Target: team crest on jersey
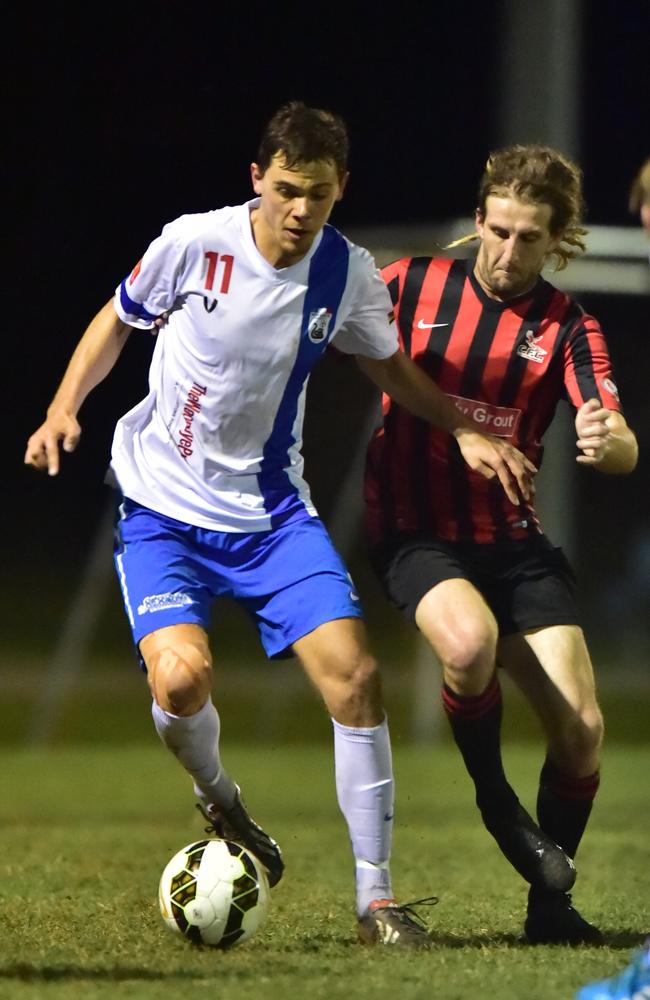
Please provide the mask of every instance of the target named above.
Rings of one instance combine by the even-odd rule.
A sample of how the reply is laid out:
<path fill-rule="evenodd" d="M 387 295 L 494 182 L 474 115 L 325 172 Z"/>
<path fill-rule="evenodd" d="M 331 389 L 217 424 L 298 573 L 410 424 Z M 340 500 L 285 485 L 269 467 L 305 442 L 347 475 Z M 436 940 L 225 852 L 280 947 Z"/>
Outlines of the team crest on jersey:
<path fill-rule="evenodd" d="M 309 339 L 314 343 L 319 343 L 326 339 L 328 335 L 330 322 L 332 318 L 332 313 L 324 307 L 310 312 L 307 330 Z"/>
<path fill-rule="evenodd" d="M 528 330 L 525 335 L 525 342 L 519 345 L 516 353 L 524 359 L 538 363 L 543 363 L 548 351 L 540 346 L 538 342 L 542 339 L 543 334 L 535 335 L 532 330 Z"/>

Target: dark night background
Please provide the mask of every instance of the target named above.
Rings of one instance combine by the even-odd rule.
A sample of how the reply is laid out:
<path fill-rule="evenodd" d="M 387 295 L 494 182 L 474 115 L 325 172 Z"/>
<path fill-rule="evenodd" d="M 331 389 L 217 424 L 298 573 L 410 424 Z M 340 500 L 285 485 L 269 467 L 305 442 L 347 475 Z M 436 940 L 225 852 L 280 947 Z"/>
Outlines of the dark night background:
<path fill-rule="evenodd" d="M 501 40 L 507 1 L 488 3 L 302 5 L 242 5 L 238 12 L 221 4 L 170 3 L 103 6 L 98 27 L 78 4 L 13 12 L 5 26 L 5 391 L 5 527 L 4 550 L 6 631 L 15 642 L 46 651 L 52 640 L 38 624 L 45 609 L 63 612 L 78 581 L 105 497 L 102 481 L 115 420 L 143 394 L 151 340 L 133 335 L 118 367 L 81 409 L 83 436 L 77 453 L 64 459 L 62 476 L 52 481 L 21 466 L 26 439 L 39 423 L 83 328 L 166 222 L 181 214 L 240 202 L 251 196 L 248 170 L 263 124 L 282 101 L 296 98 L 337 111 L 348 121 L 351 138 L 351 183 L 332 220 L 342 229 L 385 223 L 439 222 L 472 212 L 477 181 L 489 149 L 495 145 L 499 68 L 510 57 Z M 631 178 L 650 151 L 649 2 L 585 1 L 582 6 L 578 155 L 584 170 L 588 224 L 637 226 L 626 210 Z M 577 494 L 581 548 L 591 550 L 586 593 L 616 573 L 629 533 L 647 522 L 648 461 L 644 454 L 638 472 L 623 483 L 583 478 Z M 648 298 L 591 295 L 580 298 L 606 325 L 629 421 L 647 446 Z M 326 518 L 332 498 L 330 482 L 348 461 L 358 388 L 346 375 L 339 390 L 327 371 L 315 386 L 307 428 L 307 459 L 315 495 Z M 527 85 L 545 73 L 544 51 L 539 51 Z M 128 651 L 127 628 L 120 618 L 116 631 Z"/>

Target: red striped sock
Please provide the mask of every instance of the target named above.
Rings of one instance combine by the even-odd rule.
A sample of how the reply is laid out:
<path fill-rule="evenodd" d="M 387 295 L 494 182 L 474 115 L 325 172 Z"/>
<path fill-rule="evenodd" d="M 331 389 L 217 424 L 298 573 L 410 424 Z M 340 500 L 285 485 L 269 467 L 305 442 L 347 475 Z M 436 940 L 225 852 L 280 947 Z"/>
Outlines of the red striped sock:
<path fill-rule="evenodd" d="M 444 709 L 449 716 L 470 721 L 479 719 L 491 712 L 501 701 L 501 689 L 496 673 L 495 673 L 486 688 L 480 695 L 468 696 L 457 694 L 445 683 L 442 687 L 442 698 Z"/>

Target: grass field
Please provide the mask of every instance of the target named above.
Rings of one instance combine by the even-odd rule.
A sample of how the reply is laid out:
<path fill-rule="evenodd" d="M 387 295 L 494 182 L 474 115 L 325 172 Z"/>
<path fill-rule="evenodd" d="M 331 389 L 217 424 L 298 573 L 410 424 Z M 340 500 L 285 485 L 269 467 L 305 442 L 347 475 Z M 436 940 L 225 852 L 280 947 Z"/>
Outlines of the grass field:
<path fill-rule="evenodd" d="M 159 873 L 174 851 L 203 833 L 184 774 L 152 736 L 152 743 L 123 749 L 88 746 L 47 751 L 4 749 L 0 755 L 4 788 L 0 803 L 1 869 L 0 999 L 4 1000 L 193 997 L 204 994 L 220 1000 L 374 998 L 570 1000 L 579 984 L 617 970 L 650 927 L 649 749 L 610 746 L 589 838 L 581 851 L 576 902 L 608 934 L 606 948 L 527 947 L 519 941 L 526 891 L 478 823 L 467 779 L 452 748 L 396 747 L 395 758 L 398 792 L 393 869 L 396 889 L 402 900 L 437 894 L 441 902 L 427 913 L 435 943 L 429 954 L 364 949 L 355 943 L 351 860 L 345 828 L 336 806 L 329 749 L 324 746 L 269 747 L 256 751 L 237 745 L 225 748 L 227 764 L 244 786 L 250 807 L 282 844 L 288 871 L 274 893 L 270 917 L 256 938 L 227 953 L 193 947 L 167 930 L 158 913 L 156 896 Z M 531 808 L 540 752 L 523 746 L 507 747 L 507 765 L 525 803 Z"/>

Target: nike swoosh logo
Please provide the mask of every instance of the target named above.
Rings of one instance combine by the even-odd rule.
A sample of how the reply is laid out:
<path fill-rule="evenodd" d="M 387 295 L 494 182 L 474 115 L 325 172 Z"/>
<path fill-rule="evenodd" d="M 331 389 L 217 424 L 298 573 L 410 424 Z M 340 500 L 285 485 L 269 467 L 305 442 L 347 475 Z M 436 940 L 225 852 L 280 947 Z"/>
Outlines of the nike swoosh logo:
<path fill-rule="evenodd" d="M 435 328 L 440 327 L 445 327 L 449 325 L 448 323 L 425 323 L 421 318 L 417 324 L 418 328 L 423 330 Z"/>

